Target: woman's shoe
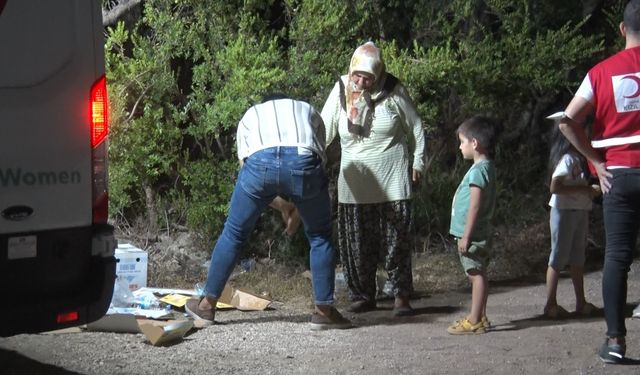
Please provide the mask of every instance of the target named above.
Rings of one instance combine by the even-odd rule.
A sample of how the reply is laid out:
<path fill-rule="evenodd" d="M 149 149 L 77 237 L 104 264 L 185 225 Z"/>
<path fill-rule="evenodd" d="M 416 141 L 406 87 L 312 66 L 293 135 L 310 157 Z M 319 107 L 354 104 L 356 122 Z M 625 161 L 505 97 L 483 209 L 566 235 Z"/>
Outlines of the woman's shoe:
<path fill-rule="evenodd" d="M 405 297 L 396 297 L 394 304 L 393 311 L 393 316 L 398 317 L 413 315 L 414 311 L 412 308 L 409 303 L 409 299 Z"/>
<path fill-rule="evenodd" d="M 544 316 L 550 319 L 560 319 L 568 317 L 569 315 L 568 311 L 561 306 L 559 305 L 555 305 L 553 306 L 545 306 L 544 311 Z"/>
<path fill-rule="evenodd" d="M 583 307 L 578 311 L 577 309 L 575 313 L 579 316 L 585 317 L 594 316 L 598 309 L 596 306 L 588 302 L 583 305 Z"/>
<path fill-rule="evenodd" d="M 195 321 L 200 321 L 203 326 L 209 326 L 214 324 L 215 314 L 216 310 L 214 308 L 207 310 L 202 310 L 199 306 L 202 299 L 195 298 L 191 298 L 186 301 L 185 308 L 186 313 L 192 317 Z"/>
<path fill-rule="evenodd" d="M 355 313 L 361 313 L 371 311 L 376 309 L 376 303 L 375 301 L 365 300 L 359 300 L 352 303 L 351 304 L 347 309 L 347 311 Z"/>

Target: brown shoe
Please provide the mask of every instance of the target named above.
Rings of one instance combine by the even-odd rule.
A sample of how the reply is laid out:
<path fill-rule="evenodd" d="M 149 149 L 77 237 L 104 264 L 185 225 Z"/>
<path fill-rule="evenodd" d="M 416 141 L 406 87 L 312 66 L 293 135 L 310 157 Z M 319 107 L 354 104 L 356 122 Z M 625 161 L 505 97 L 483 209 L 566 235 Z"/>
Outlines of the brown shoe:
<path fill-rule="evenodd" d="M 359 300 L 350 304 L 350 305 L 347 309 L 347 311 L 357 313 L 361 313 L 371 311 L 376 309 L 376 303 L 375 301 L 365 300 Z"/>
<path fill-rule="evenodd" d="M 329 310 L 329 315 L 322 315 L 316 311 L 312 314 L 311 321 L 311 330 L 345 329 L 352 328 L 353 324 L 347 319 L 342 316 L 338 311 L 338 310 L 333 307 Z"/>
<path fill-rule="evenodd" d="M 194 319 L 203 323 L 203 326 L 208 326 L 214 324 L 215 312 L 214 308 L 207 310 L 203 310 L 199 308 L 200 303 L 201 299 L 191 298 L 187 300 L 185 306 L 185 310 L 187 314 L 194 318 Z"/>

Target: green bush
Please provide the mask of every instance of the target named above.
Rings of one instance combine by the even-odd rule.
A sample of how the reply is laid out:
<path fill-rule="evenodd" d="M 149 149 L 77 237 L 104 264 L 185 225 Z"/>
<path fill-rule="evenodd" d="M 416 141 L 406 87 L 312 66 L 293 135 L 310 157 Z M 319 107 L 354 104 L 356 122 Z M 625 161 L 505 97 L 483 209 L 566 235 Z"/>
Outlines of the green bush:
<path fill-rule="evenodd" d="M 605 51 L 605 41 L 612 41 L 620 11 L 619 3 L 604 8 L 604 17 L 583 17 L 581 1 L 521 0 L 428 0 L 400 1 L 365 0 L 355 2 L 308 0 L 256 0 L 248 1 L 146 0 L 140 17 L 107 29 L 106 52 L 112 119 L 110 146 L 110 208 L 114 220 L 144 217 L 150 228 L 184 226 L 212 241 L 222 228 L 237 167 L 235 152 L 235 129 L 243 113 L 269 91 L 283 91 L 310 102 L 320 110 L 338 75 L 346 73 L 353 49 L 371 38 L 382 48 L 388 70 L 399 77 L 407 87 L 421 115 L 428 138 L 428 170 L 415 198 L 416 233 L 427 238 L 447 234 L 451 199 L 460 178 L 469 165 L 459 159 L 455 127 L 472 114 L 481 113 L 495 118 L 504 128 L 496 158 L 499 176 L 499 200 L 496 224 L 525 222 L 544 215 L 547 196 L 545 168 L 548 150 L 545 138 L 551 124 L 543 118 L 549 113 L 565 105 L 589 66 L 612 50 Z M 303 263 L 307 245 L 301 233 L 296 238 L 284 240 L 278 214 L 266 212 L 248 248 L 252 255 L 299 259 Z"/>

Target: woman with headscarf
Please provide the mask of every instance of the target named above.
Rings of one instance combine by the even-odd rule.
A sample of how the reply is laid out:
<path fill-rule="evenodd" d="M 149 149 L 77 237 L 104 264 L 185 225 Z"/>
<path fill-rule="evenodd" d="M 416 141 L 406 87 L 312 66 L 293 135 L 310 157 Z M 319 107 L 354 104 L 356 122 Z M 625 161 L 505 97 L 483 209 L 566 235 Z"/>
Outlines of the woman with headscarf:
<path fill-rule="evenodd" d="M 356 313 L 376 309 L 376 272 L 378 264 L 383 262 L 395 300 L 393 312 L 396 316 L 407 315 L 412 312 L 409 300 L 413 287 L 411 261 L 411 207 L 412 183 L 417 183 L 424 170 L 425 139 L 421 121 L 416 109 L 404 86 L 392 75 L 386 72 L 380 50 L 370 41 L 356 48 L 351 60 L 347 75 L 343 75 L 333 88 L 323 107 L 321 114 L 326 127 L 326 145 L 330 144 L 337 134 L 340 138 L 341 160 L 338 181 L 338 236 L 340 255 L 351 302 L 348 310 Z"/>

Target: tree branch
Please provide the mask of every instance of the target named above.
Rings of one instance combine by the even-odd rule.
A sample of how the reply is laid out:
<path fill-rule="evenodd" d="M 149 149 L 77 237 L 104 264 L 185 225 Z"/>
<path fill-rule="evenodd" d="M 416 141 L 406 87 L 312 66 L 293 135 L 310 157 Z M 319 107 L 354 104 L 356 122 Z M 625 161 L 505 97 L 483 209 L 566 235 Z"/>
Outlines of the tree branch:
<path fill-rule="evenodd" d="M 109 26 L 115 24 L 118 19 L 128 12 L 134 7 L 140 4 L 143 0 L 120 0 L 117 5 L 112 8 L 108 10 L 102 8 L 103 27 Z"/>
<path fill-rule="evenodd" d="M 130 121 L 133 117 L 136 111 L 137 107 L 145 95 L 152 86 L 153 85 L 148 85 L 140 95 L 133 106 L 129 116 L 126 121 L 126 122 Z"/>

